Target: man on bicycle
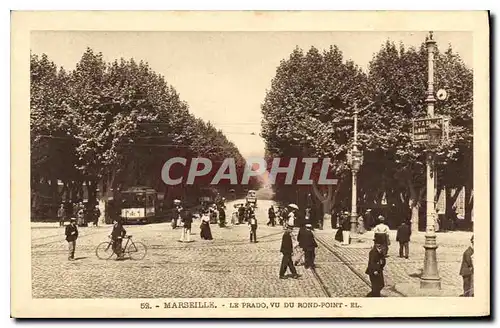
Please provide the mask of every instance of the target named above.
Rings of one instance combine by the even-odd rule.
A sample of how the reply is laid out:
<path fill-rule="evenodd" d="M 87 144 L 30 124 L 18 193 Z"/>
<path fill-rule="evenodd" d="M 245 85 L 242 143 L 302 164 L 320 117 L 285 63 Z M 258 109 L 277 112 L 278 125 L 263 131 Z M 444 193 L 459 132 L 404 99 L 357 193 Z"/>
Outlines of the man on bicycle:
<path fill-rule="evenodd" d="M 122 245 L 122 241 L 126 234 L 126 231 L 121 222 L 119 219 L 115 218 L 113 221 L 113 228 L 111 234 L 111 238 L 113 241 L 113 249 L 114 251 L 117 255 L 117 260 L 119 260 L 123 259 Z"/>

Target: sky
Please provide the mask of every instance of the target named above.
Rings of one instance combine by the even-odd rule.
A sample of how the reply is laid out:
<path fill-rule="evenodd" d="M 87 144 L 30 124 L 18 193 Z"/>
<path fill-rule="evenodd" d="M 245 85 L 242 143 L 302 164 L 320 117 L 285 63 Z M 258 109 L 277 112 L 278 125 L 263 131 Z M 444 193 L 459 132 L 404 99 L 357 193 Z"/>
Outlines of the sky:
<path fill-rule="evenodd" d="M 418 47 L 425 39 L 428 32 L 117 32 L 37 31 L 31 33 L 31 51 L 35 54 L 45 53 L 52 61 L 68 70 L 73 69 L 87 47 L 102 53 L 106 62 L 121 58 L 147 61 L 151 68 L 164 76 L 168 83 L 176 89 L 182 99 L 188 103 L 192 114 L 209 122 L 223 131 L 229 140 L 235 143 L 244 157 L 264 156 L 264 141 L 259 135 L 262 115 L 260 107 L 281 60 L 287 59 L 296 46 L 306 50 L 313 46 L 321 50 L 328 49 L 330 45 L 337 45 L 344 55 L 344 60 L 352 60 L 365 70 L 373 56 L 387 40 L 401 42 L 407 47 L 413 46 Z M 454 51 L 460 55 L 466 65 L 472 69 L 472 34 L 464 32 L 435 32 L 434 37 L 439 48 L 445 50 L 450 43 Z"/>

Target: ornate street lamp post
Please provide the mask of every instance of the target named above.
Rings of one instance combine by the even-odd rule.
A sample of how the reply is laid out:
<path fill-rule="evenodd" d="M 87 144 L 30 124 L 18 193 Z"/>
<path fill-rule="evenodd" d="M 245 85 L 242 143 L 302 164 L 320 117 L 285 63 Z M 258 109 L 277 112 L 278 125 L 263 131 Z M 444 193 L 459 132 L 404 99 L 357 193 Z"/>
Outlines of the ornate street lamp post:
<path fill-rule="evenodd" d="M 355 234 L 357 230 L 357 174 L 360 168 L 363 163 L 363 156 L 362 151 L 357 149 L 357 122 L 358 110 L 355 106 L 354 119 L 354 138 L 353 147 L 351 151 L 347 155 L 347 161 L 351 168 L 352 176 L 352 187 L 351 210 L 351 221 L 350 219 L 351 227 L 351 234 Z"/>
<path fill-rule="evenodd" d="M 431 289 L 441 289 L 441 281 L 439 275 L 437 261 L 437 248 L 435 228 L 436 217 L 434 187 L 435 189 L 435 148 L 441 143 L 442 131 L 438 124 L 430 124 L 427 128 L 427 145 L 426 168 L 426 186 L 427 192 L 426 199 L 427 203 L 426 218 L 426 223 L 424 267 L 420 283 L 420 288 Z M 427 112 L 428 118 L 434 118 L 434 105 L 436 101 L 434 97 L 434 54 L 436 43 L 432 38 L 432 31 L 426 41 L 428 53 L 428 87 L 426 103 L 427 103 Z"/>

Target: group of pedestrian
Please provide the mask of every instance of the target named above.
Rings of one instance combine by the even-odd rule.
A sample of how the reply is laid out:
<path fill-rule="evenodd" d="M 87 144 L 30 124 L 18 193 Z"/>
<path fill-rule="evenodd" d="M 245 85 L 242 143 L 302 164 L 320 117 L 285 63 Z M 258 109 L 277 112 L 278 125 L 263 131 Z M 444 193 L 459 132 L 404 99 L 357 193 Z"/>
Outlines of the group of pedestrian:
<path fill-rule="evenodd" d="M 296 279 L 301 276 L 297 274 L 296 265 L 300 264 L 302 256 L 304 260 L 304 268 L 315 270 L 315 253 L 318 246 L 313 232 L 313 228 L 310 217 L 306 216 L 300 227 L 296 239 L 293 232 L 296 227 L 297 220 L 295 214 L 298 209 L 296 205 L 292 204 L 290 207 L 289 215 L 288 219 L 284 225 L 284 232 L 282 238 L 280 251 L 282 254 L 282 259 L 279 274 L 279 279 L 286 279 L 285 274 L 288 268 L 291 273 L 291 277 Z M 295 262 L 292 256 L 298 253 Z"/>
<path fill-rule="evenodd" d="M 315 252 L 318 245 L 315 238 L 310 220 L 306 217 L 295 238 L 293 232 L 296 227 L 296 212 L 298 208 L 294 204 L 288 212 L 288 218 L 284 223 L 284 232 L 282 238 L 280 250 L 282 257 L 279 273 L 279 279 L 286 279 L 286 271 L 290 270 L 292 278 L 296 279 L 300 277 L 295 266 L 301 262 L 293 260 L 293 255 L 300 252 L 299 257 L 303 255 L 305 269 L 315 269 Z M 365 272 L 369 277 L 371 285 L 371 290 L 366 297 L 380 297 L 385 284 L 384 273 L 390 240 L 389 236 L 390 228 L 386 225 L 384 216 L 379 216 L 377 225 L 373 228 L 374 238 L 374 244 L 368 255 L 368 264 Z M 459 273 L 463 280 L 463 292 L 461 296 L 470 297 L 474 296 L 473 267 L 474 239 L 472 235 L 470 246 L 463 252 L 461 267 Z M 396 240 L 399 244 L 399 257 L 409 259 L 409 246 L 411 235 L 411 226 L 404 220 L 397 229 Z M 115 218 L 110 236 L 113 242 L 113 249 L 117 256 L 117 260 L 123 259 L 122 240 L 126 235 L 126 231 L 119 219 Z M 70 223 L 64 228 L 69 250 L 68 260 L 73 261 L 75 257 L 76 242 L 79 234 L 76 218 L 70 217 Z M 182 232 L 180 242 L 190 242 L 191 230 L 193 219 L 197 216 L 190 211 L 183 211 L 179 203 L 177 209 L 179 219 L 182 223 Z M 201 213 L 200 236 L 202 240 L 212 240 L 213 238 L 210 226 L 210 213 L 209 209 L 203 209 Z M 250 242 L 256 244 L 258 222 L 253 210 L 249 215 L 248 221 Z M 349 235 L 345 233 L 350 227 L 346 222 L 350 223 L 348 213 L 345 212 L 335 239 L 349 240 Z M 272 205 L 268 212 L 269 219 L 268 226 L 274 226 L 277 215 Z M 62 204 L 57 216 L 64 215 Z M 77 213 L 82 209 L 77 207 Z"/>
<path fill-rule="evenodd" d="M 71 209 L 67 208 L 63 202 L 58 209 L 57 214 L 59 225 L 61 227 L 63 227 L 66 220 L 73 218 L 76 218 L 77 225 L 81 226 L 86 225 L 89 221 L 92 222 L 93 226 L 97 227 L 101 212 L 98 205 L 89 208 L 85 207 L 84 203 L 81 201 L 72 204 Z"/>

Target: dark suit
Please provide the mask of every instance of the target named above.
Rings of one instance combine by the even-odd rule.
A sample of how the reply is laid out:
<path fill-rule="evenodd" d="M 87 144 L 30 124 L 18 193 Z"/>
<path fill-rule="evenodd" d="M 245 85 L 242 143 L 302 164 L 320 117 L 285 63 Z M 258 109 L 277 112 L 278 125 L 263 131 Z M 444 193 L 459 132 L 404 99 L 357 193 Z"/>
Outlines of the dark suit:
<path fill-rule="evenodd" d="M 473 280 L 473 272 L 474 274 L 472 256 L 474 252 L 473 248 L 469 246 L 465 252 L 463 253 L 463 257 L 460 270 L 460 274 L 463 278 L 463 282 L 464 296 L 469 297 L 474 296 L 473 285 L 474 287 Z"/>
<path fill-rule="evenodd" d="M 290 268 L 292 275 L 296 276 L 297 272 L 292 261 L 293 247 L 292 239 L 290 233 L 287 231 L 284 232 L 282 239 L 281 247 L 280 251 L 283 255 L 280 269 L 279 276 L 282 277 L 285 275 L 287 268 Z"/>
<path fill-rule="evenodd" d="M 76 246 L 76 241 L 78 237 L 78 229 L 76 225 L 69 224 L 65 229 L 66 241 L 68 242 L 69 250 L 68 259 L 74 259 L 74 255 Z"/>
<path fill-rule="evenodd" d="M 369 251 L 369 259 L 367 268 L 365 273 L 369 275 L 372 290 L 368 296 L 375 297 L 381 297 L 380 292 L 385 285 L 384 281 L 383 270 L 386 262 L 385 257 L 383 253 L 379 252 L 375 246 Z"/>
<path fill-rule="evenodd" d="M 315 253 L 315 248 L 318 246 L 316 242 L 313 234 L 311 230 L 307 229 L 302 229 L 299 231 L 298 238 L 299 246 L 304 250 L 305 260 L 305 268 L 314 267 Z"/>
<path fill-rule="evenodd" d="M 125 235 L 126 235 L 126 231 L 123 226 L 119 223 L 113 225 L 113 228 L 111 233 L 111 237 L 113 241 L 113 246 L 114 250 L 118 257 L 122 257 L 122 240 Z"/>
<path fill-rule="evenodd" d="M 250 242 L 257 242 L 256 237 L 256 232 L 258 224 L 256 219 L 257 218 L 253 217 L 249 219 L 250 231 Z"/>
<path fill-rule="evenodd" d="M 408 258 L 409 256 L 409 245 L 411 233 L 411 228 L 410 226 L 406 224 L 402 224 L 397 230 L 396 241 L 398 241 L 400 246 L 399 251 L 399 256 L 402 257 Z"/>

